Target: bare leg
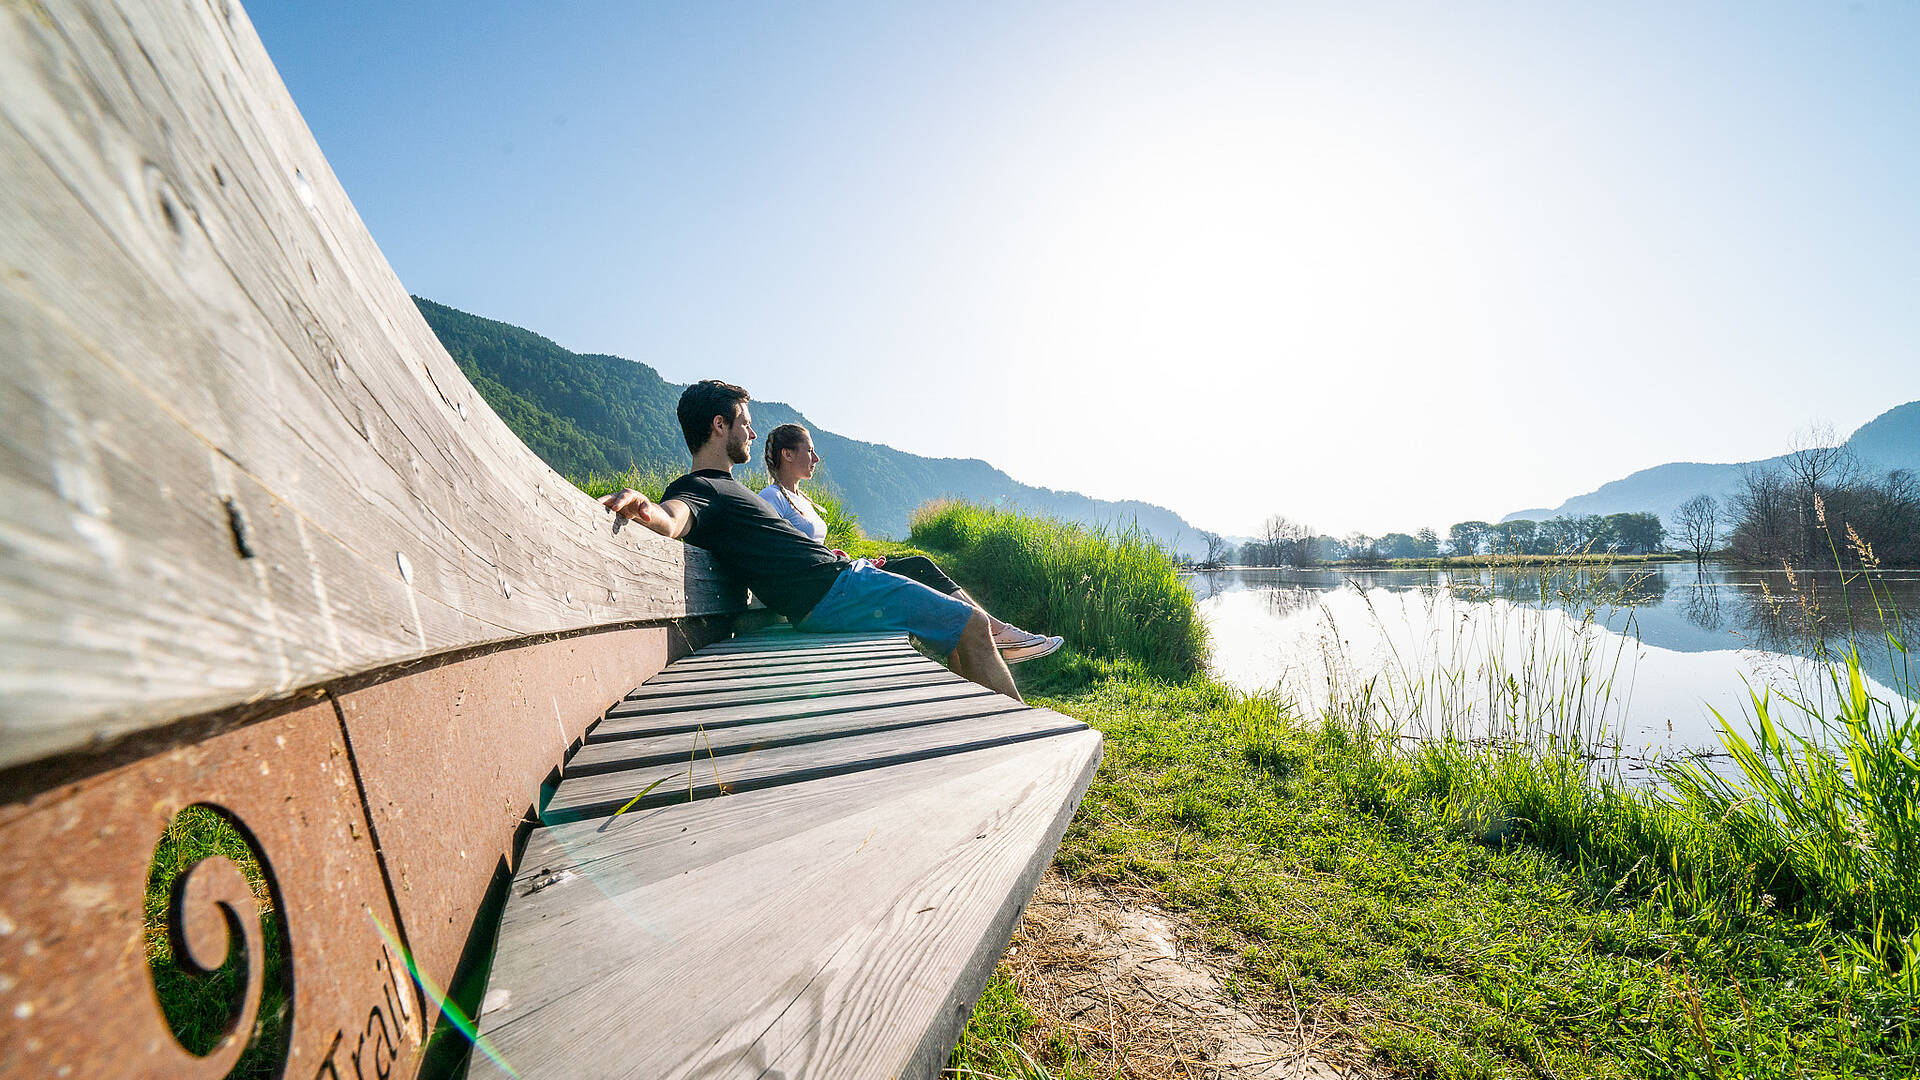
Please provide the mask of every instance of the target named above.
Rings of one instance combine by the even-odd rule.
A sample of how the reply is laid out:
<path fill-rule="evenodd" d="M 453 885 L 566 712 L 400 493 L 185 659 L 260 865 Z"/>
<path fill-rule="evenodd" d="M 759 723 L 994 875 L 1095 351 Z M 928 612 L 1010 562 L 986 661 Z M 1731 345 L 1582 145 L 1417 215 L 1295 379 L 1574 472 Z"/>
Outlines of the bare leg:
<path fill-rule="evenodd" d="M 962 588 L 956 595 L 960 599 L 968 603 L 981 613 L 987 616 L 990 634 L 998 634 L 1008 625 L 991 614 L 975 599 Z"/>
<path fill-rule="evenodd" d="M 950 669 L 965 678 L 1024 703 L 1011 674 L 992 642 L 988 617 L 977 609 L 965 627 L 958 645 L 948 659 Z"/>

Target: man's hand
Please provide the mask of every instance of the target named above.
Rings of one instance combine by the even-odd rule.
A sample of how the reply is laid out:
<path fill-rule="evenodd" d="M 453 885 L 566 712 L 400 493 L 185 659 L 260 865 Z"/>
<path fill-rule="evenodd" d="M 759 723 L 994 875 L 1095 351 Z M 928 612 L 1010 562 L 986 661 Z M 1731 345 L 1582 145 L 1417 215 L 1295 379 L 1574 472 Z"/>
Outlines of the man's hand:
<path fill-rule="evenodd" d="M 657 534 L 672 539 L 684 538 L 692 526 L 692 517 L 685 501 L 670 498 L 658 504 L 651 502 L 642 492 L 626 489 L 598 500 L 608 510 L 622 517 L 639 523 Z"/>
<path fill-rule="evenodd" d="M 630 489 L 623 490 L 603 497 L 598 501 L 611 512 L 648 526 L 652 526 L 652 503 L 643 493 Z"/>

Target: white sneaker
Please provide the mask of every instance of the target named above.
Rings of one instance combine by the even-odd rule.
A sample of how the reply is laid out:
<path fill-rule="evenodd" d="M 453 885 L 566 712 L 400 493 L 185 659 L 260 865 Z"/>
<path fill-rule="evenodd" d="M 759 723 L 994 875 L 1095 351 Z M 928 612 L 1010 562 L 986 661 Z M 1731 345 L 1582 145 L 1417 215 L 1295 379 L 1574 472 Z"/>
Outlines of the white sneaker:
<path fill-rule="evenodd" d="M 1028 632 L 1010 623 L 1003 623 L 998 631 L 993 633 L 992 640 L 995 646 L 1002 649 L 1024 645 L 1028 645 L 1045 640 L 1045 636 Z"/>
<path fill-rule="evenodd" d="M 1003 661 L 1009 665 L 1049 655 L 1060 648 L 1064 643 L 1064 638 L 1058 636 L 1044 637 L 1040 635 L 1029 635 L 1031 640 L 1017 645 L 1007 646 L 998 646 Z"/>

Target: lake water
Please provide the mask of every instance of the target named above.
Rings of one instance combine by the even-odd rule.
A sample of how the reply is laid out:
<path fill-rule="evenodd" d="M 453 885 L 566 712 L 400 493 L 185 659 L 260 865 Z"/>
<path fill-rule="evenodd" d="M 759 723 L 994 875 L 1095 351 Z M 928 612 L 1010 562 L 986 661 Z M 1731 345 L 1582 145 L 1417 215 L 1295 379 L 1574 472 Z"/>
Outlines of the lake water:
<path fill-rule="evenodd" d="M 1857 578 L 1843 590 L 1840 575 L 1744 571 L 1710 564 L 1700 571 L 1689 561 L 1598 573 L 1563 571 L 1353 571 L 1254 569 L 1193 573 L 1188 580 L 1211 632 L 1213 674 L 1244 691 L 1276 689 L 1303 704 L 1319 707 L 1374 680 L 1376 694 L 1392 699 L 1388 711 L 1408 734 L 1494 735 L 1517 696 L 1535 711 L 1557 712 L 1559 723 L 1634 758 L 1720 748 L 1714 708 L 1733 719 L 1749 712 L 1747 685 L 1815 696 L 1832 694 L 1817 658 L 1822 649 L 1845 649 L 1850 617 L 1873 692 L 1893 701 L 1911 681 L 1900 675 L 1904 658 L 1889 649 L 1869 591 Z M 1920 571 L 1878 574 L 1875 587 L 1896 613 L 1888 624 L 1903 641 L 1915 643 L 1920 600 Z"/>

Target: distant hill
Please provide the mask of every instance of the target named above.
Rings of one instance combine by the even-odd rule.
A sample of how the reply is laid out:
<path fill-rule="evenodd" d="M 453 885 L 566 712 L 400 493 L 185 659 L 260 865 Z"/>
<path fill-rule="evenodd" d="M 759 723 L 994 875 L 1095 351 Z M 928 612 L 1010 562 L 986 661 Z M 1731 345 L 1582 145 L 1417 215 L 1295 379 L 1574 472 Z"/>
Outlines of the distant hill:
<path fill-rule="evenodd" d="M 1656 512 L 1672 528 L 1672 514 L 1679 504 L 1703 492 L 1724 501 L 1740 488 L 1744 469 L 1781 465 L 1784 455 L 1758 461 L 1728 464 L 1670 463 L 1647 468 L 1601 486 L 1595 491 L 1569 499 L 1556 508 L 1524 510 L 1509 514 L 1501 520 L 1533 519 L 1642 510 Z M 1845 442 L 1861 466 L 1871 472 L 1880 473 L 1899 468 L 1920 472 L 1920 400 L 1892 408 L 1855 431 Z"/>
<path fill-rule="evenodd" d="M 605 354 L 576 354 L 533 332 L 414 297 L 423 316 L 482 397 L 521 439 L 556 471 L 574 477 L 619 471 L 631 466 L 684 471 L 688 457 L 673 410 L 684 385 L 666 382 L 649 365 Z M 1085 524 L 1131 524 L 1188 554 L 1205 553 L 1196 528 L 1165 507 L 1137 501 L 1116 502 L 1022 484 L 982 460 L 923 457 L 824 430 L 787 404 L 757 400 L 752 404 L 757 429 L 765 431 L 787 421 L 807 425 L 824 462 L 818 477 L 836 488 L 870 535 L 905 537 L 910 513 L 926 500 L 947 495 L 984 504 L 1022 508 Z"/>

